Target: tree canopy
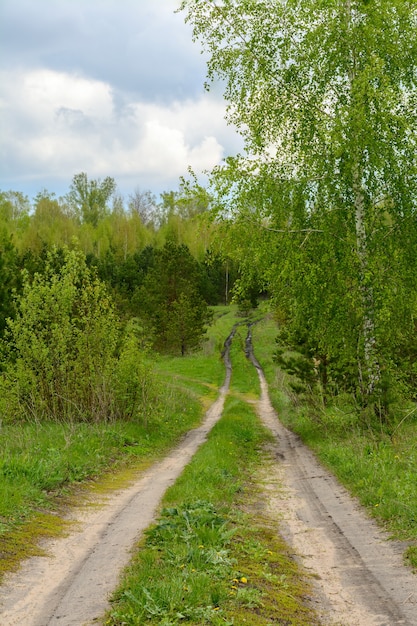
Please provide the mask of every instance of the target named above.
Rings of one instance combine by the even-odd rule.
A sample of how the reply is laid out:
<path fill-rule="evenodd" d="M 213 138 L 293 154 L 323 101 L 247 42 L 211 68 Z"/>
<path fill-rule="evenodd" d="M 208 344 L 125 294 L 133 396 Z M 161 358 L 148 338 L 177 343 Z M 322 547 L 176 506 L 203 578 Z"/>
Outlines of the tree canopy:
<path fill-rule="evenodd" d="M 157 348 L 167 351 L 176 352 L 183 355 L 199 345 L 206 329 L 205 325 L 210 321 L 210 312 L 202 294 L 203 278 L 200 265 L 192 256 L 185 245 L 178 245 L 168 239 L 162 249 L 155 251 L 153 262 L 147 273 L 140 289 L 137 293 L 138 307 L 154 335 L 154 344 Z"/>
<path fill-rule="evenodd" d="M 98 179 L 88 179 L 86 172 L 82 172 L 73 176 L 73 179 L 68 197 L 70 204 L 84 222 L 97 226 L 99 220 L 105 215 L 108 210 L 108 204 L 110 199 L 116 190 L 116 184 L 113 178 L 107 177 L 102 181 Z"/>
<path fill-rule="evenodd" d="M 181 7 L 208 55 L 208 80 L 219 76 L 225 85 L 229 119 L 244 136 L 249 157 L 229 159 L 225 168 L 218 169 L 213 179 L 219 205 L 225 216 L 235 215 L 242 235 L 246 223 L 264 233 L 269 247 L 261 243 L 253 260 L 261 258 L 264 273 L 295 334 L 304 333 L 309 355 L 333 364 L 333 374 L 339 384 L 348 371 L 363 399 L 377 397 L 380 402 L 385 377 L 394 375 L 407 334 L 412 332 L 416 307 L 413 262 L 416 251 L 415 215 L 417 192 L 416 162 L 417 120 L 417 5 L 407 0 L 382 0 L 378 3 L 361 0 L 231 0 L 221 1 L 183 0 Z M 251 238 L 245 239 L 247 247 L 253 249 Z"/>

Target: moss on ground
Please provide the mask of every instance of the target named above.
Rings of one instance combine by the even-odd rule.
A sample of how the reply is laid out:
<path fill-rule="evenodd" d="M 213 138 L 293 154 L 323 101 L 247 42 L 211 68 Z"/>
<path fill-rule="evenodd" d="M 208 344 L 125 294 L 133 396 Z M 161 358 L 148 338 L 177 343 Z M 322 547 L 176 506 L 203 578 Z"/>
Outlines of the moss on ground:
<path fill-rule="evenodd" d="M 40 545 L 40 540 L 64 535 L 69 529 L 72 523 L 57 514 L 49 512 L 38 512 L 22 524 L 15 527 L 12 531 L 1 537 L 0 550 L 0 582 L 4 576 L 8 572 L 16 571 L 24 559 L 36 556 L 46 556 L 46 551 Z"/>

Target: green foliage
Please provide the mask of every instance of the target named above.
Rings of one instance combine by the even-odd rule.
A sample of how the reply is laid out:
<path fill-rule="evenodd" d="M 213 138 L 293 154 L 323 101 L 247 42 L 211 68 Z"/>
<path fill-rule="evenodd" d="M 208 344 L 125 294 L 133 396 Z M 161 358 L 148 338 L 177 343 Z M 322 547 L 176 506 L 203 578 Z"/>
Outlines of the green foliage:
<path fill-rule="evenodd" d="M 206 251 L 202 267 L 202 283 L 201 290 L 205 300 L 208 304 L 214 306 L 220 303 L 229 304 L 230 298 L 230 293 L 236 279 L 236 270 L 230 260 L 225 260 L 214 250 L 210 249 Z"/>
<path fill-rule="evenodd" d="M 141 419 L 146 427 L 149 418 L 157 408 L 159 403 L 158 397 L 160 393 L 150 359 L 146 357 L 142 331 L 136 320 L 132 319 L 127 325 L 122 342 L 119 355 L 111 378 L 114 391 L 114 398 L 112 408 L 113 415 L 120 419 L 137 419 L 140 414 Z"/>
<path fill-rule="evenodd" d="M 36 274 L 32 284 L 26 276 L 22 295 L 18 302 L 18 312 L 15 318 L 9 322 L 12 349 L 15 356 L 15 363 L 9 364 L 6 381 L 7 396 L 14 399 L 8 409 L 18 417 L 21 410 L 25 418 L 61 420 L 69 419 L 94 420 L 105 419 L 108 406 L 106 395 L 106 383 L 111 370 L 117 341 L 117 328 L 111 305 L 102 285 L 87 270 L 83 256 L 79 253 L 67 251 L 64 265 L 57 273 L 53 267 L 56 257 L 51 253 L 45 275 Z"/>
<path fill-rule="evenodd" d="M 13 289 L 17 288 L 19 280 L 18 267 L 18 257 L 17 252 L 12 243 L 11 239 L 4 234 L 3 236 L 0 230 L 0 339 L 2 338 L 6 327 L 6 319 L 14 315 Z"/>
<path fill-rule="evenodd" d="M 136 296 L 140 313 L 154 334 L 154 344 L 157 349 L 169 352 L 184 354 L 199 345 L 205 333 L 206 325 L 210 320 L 211 314 L 203 298 L 200 294 L 200 267 L 198 263 L 191 255 L 187 247 L 183 245 L 179 246 L 168 240 L 162 249 L 155 252 L 153 265 L 149 268 L 142 286 Z"/>
<path fill-rule="evenodd" d="M 28 225 L 22 241 L 23 250 L 29 250 L 37 255 L 42 256 L 46 247 L 50 248 L 54 246 L 59 247 L 66 245 L 70 246 L 73 238 L 75 237 L 78 226 L 70 212 L 65 205 L 52 195 L 45 190 L 36 196 Z"/>
<path fill-rule="evenodd" d="M 147 401 L 150 373 L 142 364 L 144 359 L 128 333 L 120 349 L 120 359 L 117 353 L 120 336 L 119 325 L 111 301 L 103 283 L 87 268 L 84 257 L 80 251 L 64 249 L 50 253 L 44 274 L 36 274 L 32 282 L 26 273 L 22 294 L 17 301 L 17 315 L 9 321 L 9 360 L 4 364 L 5 372 L 1 381 L 3 414 L 10 420 L 26 419 L 62 421 L 106 421 L 118 417 L 138 417 L 139 409 Z"/>
<path fill-rule="evenodd" d="M 18 232 L 24 231 L 30 209 L 30 203 L 29 198 L 22 193 L 17 191 L 12 191 L 4 192 L 0 191 L 0 224 L 9 226 L 13 231 Z"/>
<path fill-rule="evenodd" d="M 181 293 L 178 298 L 172 304 L 172 308 L 167 321 L 166 336 L 167 345 L 175 352 L 179 352 L 184 355 L 189 351 L 195 348 L 200 344 L 202 336 L 205 334 L 206 329 L 205 324 L 210 320 L 210 312 L 205 303 L 202 299 L 198 298 L 197 294 L 191 292 L 188 296 L 186 293 Z"/>
<path fill-rule="evenodd" d="M 295 2 L 233 0 L 223 3 L 183 0 L 181 7 L 208 55 L 208 79 L 219 76 L 225 85 L 225 95 L 230 105 L 228 116 L 244 135 L 249 157 L 228 158 L 226 166 L 217 168 L 212 175 L 212 203 L 224 220 L 242 268 L 242 282 L 251 286 L 256 269 L 284 314 L 291 335 L 306 335 L 305 344 L 311 357 L 331 365 L 332 389 L 355 390 L 363 403 L 379 407 L 385 404 L 387 379 L 399 390 L 407 376 L 399 363 L 415 351 L 406 349 L 407 338 L 414 335 L 417 285 L 412 260 L 416 255 L 417 231 L 414 217 L 417 192 L 416 142 L 417 130 L 416 68 L 417 64 L 417 8 L 405 0 L 373 2 L 326 2 L 307 0 Z M 408 380 L 413 385 L 414 374 L 410 372 Z"/>
<path fill-rule="evenodd" d="M 25 268 L 32 280 L 36 273 L 45 274 L 49 251 L 54 247 L 61 249 L 66 246 L 83 250 L 89 268 L 96 268 L 98 277 L 106 284 L 118 313 L 124 321 L 141 313 L 142 288 L 146 275 L 154 264 L 154 257 L 160 253 L 167 239 L 179 247 L 188 248 L 183 261 L 191 272 L 190 281 L 198 295 L 198 305 L 194 294 L 186 294 L 198 311 L 201 300 L 213 305 L 228 298 L 228 292 L 234 279 L 231 271 L 215 253 L 207 254 L 216 228 L 207 215 L 209 201 L 206 190 L 199 188 L 197 192 L 183 183 L 180 192 L 164 193 L 162 205 L 148 192 L 136 191 L 125 208 L 123 198 L 115 193 L 114 179 L 92 180 L 84 172 L 74 177 L 69 194 L 61 199 L 44 189 L 32 201 L 18 192 L 0 192 L 0 226 L 1 252 L 4 274 L 0 281 L 5 311 L 0 316 L 4 327 L 6 317 L 13 313 L 9 305 L 13 300 L 12 292 L 14 288 L 21 289 L 20 270 Z M 7 270 L 11 257 L 6 251 L 6 243 L 14 248 L 15 260 Z M 181 351 L 181 340 L 176 339 L 177 349 Z M 152 332 L 153 323 L 151 319 L 147 331 Z M 149 312 L 145 317 L 152 317 L 153 313 Z"/>
<path fill-rule="evenodd" d="M 68 197 L 69 202 L 83 222 L 96 227 L 101 219 L 105 216 L 108 211 L 108 204 L 109 200 L 116 190 L 116 185 L 114 179 L 110 177 L 106 177 L 103 181 L 94 179 L 88 180 L 87 174 L 83 172 L 74 176 Z"/>

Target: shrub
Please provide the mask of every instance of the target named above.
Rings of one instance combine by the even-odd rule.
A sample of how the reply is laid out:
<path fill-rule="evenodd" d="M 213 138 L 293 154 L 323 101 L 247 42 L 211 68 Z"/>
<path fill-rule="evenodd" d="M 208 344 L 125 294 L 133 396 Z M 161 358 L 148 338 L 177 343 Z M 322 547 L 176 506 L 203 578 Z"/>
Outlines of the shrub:
<path fill-rule="evenodd" d="M 120 348 L 120 359 L 117 353 L 120 340 L 120 325 L 105 286 L 87 266 L 84 255 L 78 250 L 64 249 L 63 253 L 55 250 L 49 253 L 45 274 L 36 274 L 32 282 L 24 275 L 22 295 L 17 299 L 17 313 L 14 320 L 8 320 L 8 356 L 1 384 L 3 413 L 9 421 L 17 418 L 55 421 L 68 420 L 97 422 L 124 415 L 134 417 L 139 399 L 137 394 L 138 380 L 132 385 L 132 397 L 128 398 L 126 362 L 141 361 L 138 348 L 133 346 L 131 337 Z M 136 376 L 145 376 L 145 372 L 136 368 Z"/>

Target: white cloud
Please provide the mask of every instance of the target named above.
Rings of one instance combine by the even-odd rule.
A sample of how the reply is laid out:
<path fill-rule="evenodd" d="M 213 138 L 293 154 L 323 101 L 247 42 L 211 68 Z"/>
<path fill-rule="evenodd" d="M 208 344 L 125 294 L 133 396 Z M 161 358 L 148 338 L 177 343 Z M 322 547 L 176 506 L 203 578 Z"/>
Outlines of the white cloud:
<path fill-rule="evenodd" d="M 205 93 L 194 100 L 176 101 L 165 105 L 136 101 L 120 106 L 118 95 L 108 83 L 74 74 L 46 69 L 37 69 L 10 73 L 4 71 L 0 79 L 4 96 L 2 103 L 3 133 L 3 147 L 8 157 L 3 167 L 18 162 L 25 177 L 40 180 L 41 186 L 48 186 L 42 180 L 46 173 L 69 180 L 75 172 L 85 171 L 91 176 L 139 177 L 143 180 L 147 178 L 154 183 L 161 177 L 161 185 L 184 174 L 190 164 L 197 172 L 211 168 L 221 161 L 225 150 L 224 146 L 233 134 L 224 121 L 224 103 Z"/>
<path fill-rule="evenodd" d="M 61 109 L 80 111 L 87 117 L 93 117 L 99 120 L 104 120 L 112 114 L 113 104 L 110 86 L 96 80 L 87 79 L 80 76 L 44 69 L 30 71 L 22 76 L 21 89 L 25 110 L 29 109 L 31 115 L 37 114 L 49 120 L 53 115 L 58 115 Z"/>
<path fill-rule="evenodd" d="M 45 188 L 60 195 L 66 192 L 74 174 L 83 170 L 93 177 L 114 176 L 122 193 L 129 193 L 137 186 L 157 192 L 177 188 L 179 176 L 186 174 L 189 164 L 196 171 L 211 169 L 223 156 L 242 150 L 242 140 L 224 121 L 224 104 L 221 95 L 205 93 L 203 87 L 206 71 L 206 57 L 192 40 L 191 26 L 184 23 L 184 14 L 174 14 L 180 0 L 137 1 L 124 0 L 122 11 L 120 0 L 61 0 L 48 3 L 47 11 L 40 11 L 34 0 L 1 0 L 2 32 L 0 39 L 0 189 L 17 189 L 33 197 L 41 189 Z"/>

